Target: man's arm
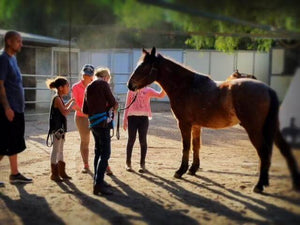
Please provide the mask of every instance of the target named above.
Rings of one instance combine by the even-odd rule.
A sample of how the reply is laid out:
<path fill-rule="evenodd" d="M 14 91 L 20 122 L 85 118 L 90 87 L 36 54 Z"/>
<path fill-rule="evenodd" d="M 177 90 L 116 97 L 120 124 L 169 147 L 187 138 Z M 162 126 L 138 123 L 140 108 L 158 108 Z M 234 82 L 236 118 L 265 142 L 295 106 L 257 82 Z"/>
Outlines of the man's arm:
<path fill-rule="evenodd" d="M 14 116 L 14 112 L 11 108 L 7 99 L 6 92 L 4 84 L 4 81 L 2 80 L 0 80 L 0 102 L 2 105 L 5 111 L 6 116 L 9 121 L 13 121 Z"/>

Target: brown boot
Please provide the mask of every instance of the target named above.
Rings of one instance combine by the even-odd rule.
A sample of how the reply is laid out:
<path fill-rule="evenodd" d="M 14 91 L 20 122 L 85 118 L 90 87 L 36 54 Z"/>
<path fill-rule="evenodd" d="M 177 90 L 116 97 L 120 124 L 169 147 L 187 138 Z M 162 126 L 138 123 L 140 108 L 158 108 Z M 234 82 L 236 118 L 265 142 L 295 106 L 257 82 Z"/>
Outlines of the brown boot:
<path fill-rule="evenodd" d="M 60 182 L 63 180 L 59 177 L 58 170 L 58 164 L 51 164 L 51 174 L 50 179 L 56 182 Z"/>
<path fill-rule="evenodd" d="M 65 164 L 66 166 L 65 162 L 61 161 L 59 161 L 58 164 L 58 172 L 60 177 L 64 179 L 72 179 L 71 177 L 66 174 L 65 169 Z"/>

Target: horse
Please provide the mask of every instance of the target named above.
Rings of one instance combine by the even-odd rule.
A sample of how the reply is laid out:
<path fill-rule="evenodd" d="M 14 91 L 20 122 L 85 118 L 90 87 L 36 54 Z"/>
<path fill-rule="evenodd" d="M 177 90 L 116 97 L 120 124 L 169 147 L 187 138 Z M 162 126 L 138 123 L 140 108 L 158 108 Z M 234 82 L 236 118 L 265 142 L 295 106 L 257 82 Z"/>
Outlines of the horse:
<path fill-rule="evenodd" d="M 236 79 L 242 78 L 257 79 L 254 75 L 246 74 L 242 74 L 237 71 L 239 70 L 237 70 L 229 76 L 226 80 L 226 81 Z"/>
<path fill-rule="evenodd" d="M 154 46 L 150 52 L 144 49 L 142 51 L 142 55 L 136 67 L 130 76 L 126 86 L 131 90 L 135 91 L 155 82 L 159 83 L 167 94 L 169 98 L 172 111 L 177 120 L 181 134 L 183 148 L 181 165 L 174 175 L 175 178 L 181 178 L 187 171 L 189 166 L 188 164 L 190 147 L 192 141 L 193 155 L 193 161 L 188 173 L 194 176 L 200 165 L 199 153 L 201 140 L 201 127 L 218 129 L 229 127 L 239 124 L 245 129 L 251 142 L 257 151 L 260 161 L 260 172 L 258 182 L 254 187 L 253 191 L 257 193 L 262 193 L 265 187 L 269 185 L 269 170 L 271 163 L 272 147 L 274 142 L 286 160 L 293 182 L 293 186 L 296 190 L 300 190 L 300 175 L 298 171 L 297 164 L 290 147 L 280 132 L 278 115 L 279 111 L 279 102 L 275 91 L 263 82 L 252 79 L 234 79 L 222 82 L 215 82 L 208 75 L 197 73 L 170 59 L 159 54 L 156 55 L 156 50 Z"/>

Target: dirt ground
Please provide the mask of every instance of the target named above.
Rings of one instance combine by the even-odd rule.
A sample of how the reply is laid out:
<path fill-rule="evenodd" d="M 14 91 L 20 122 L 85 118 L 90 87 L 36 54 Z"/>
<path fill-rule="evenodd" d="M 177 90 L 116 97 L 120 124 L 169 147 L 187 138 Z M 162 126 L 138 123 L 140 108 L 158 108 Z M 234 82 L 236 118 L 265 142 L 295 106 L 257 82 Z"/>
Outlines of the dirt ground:
<path fill-rule="evenodd" d="M 133 154 L 133 166 L 135 172 L 125 172 L 125 149 L 127 137 L 126 132 L 122 131 L 120 140 L 112 137 L 112 152 L 110 164 L 115 176 L 105 178 L 113 187 L 113 195 L 108 197 L 92 195 L 92 174 L 81 174 L 82 164 L 79 149 L 79 135 L 75 128 L 72 116 L 68 118 L 69 131 L 66 140 L 64 153 L 68 174 L 73 177 L 71 181 L 60 183 L 55 183 L 49 179 L 50 169 L 50 163 L 49 159 L 50 149 L 44 145 L 48 126 L 47 117 L 28 118 L 26 122 L 26 136 L 27 150 L 19 155 L 19 168 L 21 172 L 35 180 L 32 184 L 22 185 L 12 185 L 8 183 L 9 169 L 9 164 L 7 156 L 0 163 L 0 180 L 4 181 L 6 185 L 0 189 L 0 225 L 41 224 L 45 225 L 78 224 L 123 224 L 127 225 L 140 224 L 159 225 L 164 224 L 181 225 L 212 224 L 269 224 L 300 225 L 300 193 L 293 191 L 290 176 L 285 162 L 278 149 L 274 148 L 270 173 L 270 186 L 266 188 L 264 194 L 257 194 L 252 191 L 254 185 L 258 179 L 258 158 L 255 150 L 250 143 L 246 134 L 242 128 L 238 126 L 222 130 L 202 129 L 202 145 L 200 157 L 201 167 L 196 176 L 184 175 L 182 179 L 173 178 L 174 172 L 179 168 L 181 160 L 181 138 L 176 122 L 167 106 L 162 108 L 154 108 L 153 118 L 150 122 L 148 141 L 148 153 L 146 163 L 149 173 L 143 174 L 138 173 L 140 152 L 138 142 L 136 142 Z M 93 139 L 90 144 L 90 165 L 93 161 Z M 293 151 L 300 165 L 300 150 L 296 149 Z"/>

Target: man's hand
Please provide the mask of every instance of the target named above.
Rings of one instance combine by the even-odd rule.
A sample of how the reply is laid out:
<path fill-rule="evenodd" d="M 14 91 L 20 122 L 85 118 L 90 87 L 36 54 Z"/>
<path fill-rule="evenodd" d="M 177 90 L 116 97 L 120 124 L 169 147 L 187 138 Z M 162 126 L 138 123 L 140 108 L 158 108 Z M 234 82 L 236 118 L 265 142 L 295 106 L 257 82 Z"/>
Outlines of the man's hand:
<path fill-rule="evenodd" d="M 9 121 L 12 122 L 14 118 L 15 115 L 13 110 L 11 108 L 7 108 L 5 111 L 6 116 Z"/>
<path fill-rule="evenodd" d="M 0 103 L 4 109 L 5 110 L 5 114 L 8 120 L 11 122 L 13 121 L 15 115 L 13 110 L 11 108 L 8 101 L 6 96 L 6 92 L 4 84 L 4 81 L 2 80 L 0 80 Z"/>

